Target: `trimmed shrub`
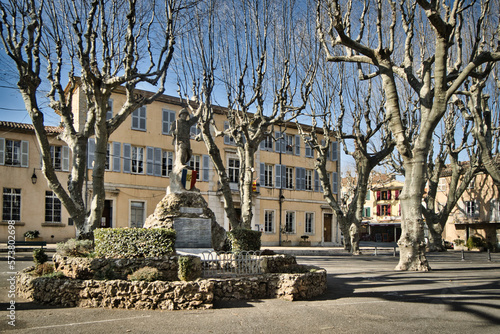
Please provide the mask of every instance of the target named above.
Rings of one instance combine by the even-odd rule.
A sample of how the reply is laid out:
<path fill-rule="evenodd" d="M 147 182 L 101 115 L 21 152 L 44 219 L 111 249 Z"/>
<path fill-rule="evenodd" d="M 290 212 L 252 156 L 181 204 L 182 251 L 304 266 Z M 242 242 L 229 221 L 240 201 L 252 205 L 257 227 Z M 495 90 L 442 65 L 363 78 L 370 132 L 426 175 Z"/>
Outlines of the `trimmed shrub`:
<path fill-rule="evenodd" d="M 159 280 L 161 279 L 161 275 L 158 269 L 157 268 L 149 267 L 144 267 L 137 270 L 131 274 L 127 276 L 128 280 L 135 281 L 146 281 L 150 282 Z"/>
<path fill-rule="evenodd" d="M 141 258 L 166 256 L 175 252 L 175 243 L 176 235 L 175 230 L 171 229 L 157 228 L 152 229 L 138 228 L 103 228 L 94 230 L 95 246 L 95 252 L 97 257 L 114 258 Z"/>
<path fill-rule="evenodd" d="M 36 266 L 35 270 L 32 272 L 37 276 L 41 276 L 53 274 L 54 270 L 54 266 L 51 264 L 47 263 L 43 263 Z"/>
<path fill-rule="evenodd" d="M 33 259 L 35 264 L 38 265 L 44 264 L 48 260 L 48 256 L 46 254 L 44 249 L 42 248 L 38 249 L 33 250 Z"/>
<path fill-rule="evenodd" d="M 261 246 L 261 237 L 262 233 L 259 231 L 255 231 L 247 229 L 237 229 L 227 232 L 227 236 L 231 242 L 231 247 L 232 251 L 256 251 L 260 250 Z"/>
<path fill-rule="evenodd" d="M 467 247 L 470 249 L 478 249 L 482 247 L 484 247 L 484 242 L 482 238 L 477 236 L 471 236 L 467 241 Z"/>
<path fill-rule="evenodd" d="M 178 278 L 183 281 L 193 281 L 201 277 L 202 272 L 201 261 L 200 257 L 194 256 L 180 256 L 178 259 Z"/>
<path fill-rule="evenodd" d="M 84 257 L 88 257 L 92 253 L 94 248 L 92 240 L 84 240 L 70 239 L 64 243 L 58 243 L 56 250 L 59 254 L 63 256 Z"/>

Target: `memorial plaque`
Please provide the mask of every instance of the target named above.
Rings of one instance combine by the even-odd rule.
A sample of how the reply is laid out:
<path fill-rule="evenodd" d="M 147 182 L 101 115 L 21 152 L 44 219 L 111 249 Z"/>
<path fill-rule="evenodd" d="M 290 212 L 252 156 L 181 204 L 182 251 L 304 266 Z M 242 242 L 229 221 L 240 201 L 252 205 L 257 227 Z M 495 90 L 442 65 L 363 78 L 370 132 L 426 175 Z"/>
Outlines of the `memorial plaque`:
<path fill-rule="evenodd" d="M 173 228 L 176 230 L 176 239 L 175 248 L 212 248 L 211 235 L 211 219 L 201 218 L 174 218 Z"/>
<path fill-rule="evenodd" d="M 203 208 L 184 207 L 183 207 L 180 208 L 180 213 L 187 214 L 199 214 L 199 215 L 203 214 Z"/>

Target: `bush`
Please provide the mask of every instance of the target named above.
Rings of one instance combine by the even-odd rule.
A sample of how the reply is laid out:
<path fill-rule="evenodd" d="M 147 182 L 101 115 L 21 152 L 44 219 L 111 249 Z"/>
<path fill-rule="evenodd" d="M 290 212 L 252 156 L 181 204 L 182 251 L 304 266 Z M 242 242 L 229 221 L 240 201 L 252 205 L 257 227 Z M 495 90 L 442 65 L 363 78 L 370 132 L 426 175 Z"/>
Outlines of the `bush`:
<path fill-rule="evenodd" d="M 84 240 L 70 239 L 64 243 L 58 243 L 56 249 L 59 254 L 63 256 L 86 257 L 90 256 L 93 251 L 93 242 L 90 240 Z"/>
<path fill-rule="evenodd" d="M 176 235 L 175 230 L 171 229 L 157 228 L 153 229 L 137 228 L 103 228 L 94 230 L 95 244 L 95 252 L 97 257 L 117 258 L 160 257 L 175 253 L 175 241 Z"/>
<path fill-rule="evenodd" d="M 46 254 L 44 249 L 42 248 L 38 249 L 33 250 L 33 259 L 35 264 L 38 265 L 44 264 L 48 260 L 48 256 Z"/>
<path fill-rule="evenodd" d="M 470 249 L 477 249 L 483 247 L 484 247 L 484 242 L 482 238 L 477 236 L 471 236 L 467 241 L 467 247 Z"/>
<path fill-rule="evenodd" d="M 227 232 L 228 237 L 231 242 L 231 247 L 233 252 L 236 251 L 256 251 L 260 250 L 261 246 L 261 237 L 262 233 L 259 231 L 255 231 L 247 229 L 236 229 L 231 231 Z"/>
<path fill-rule="evenodd" d="M 202 270 L 201 265 L 201 259 L 196 256 L 180 256 L 178 259 L 178 278 L 183 281 L 193 281 L 201 277 Z"/>
<path fill-rule="evenodd" d="M 161 275 L 157 268 L 149 267 L 144 267 L 137 270 L 131 274 L 127 276 L 128 279 L 132 281 L 146 281 L 150 282 L 158 280 L 160 280 L 161 276 Z"/>
<path fill-rule="evenodd" d="M 456 246 L 460 246 L 465 245 L 465 240 L 461 239 L 457 239 L 453 240 L 453 241 Z"/>
<path fill-rule="evenodd" d="M 53 264 L 45 263 L 44 263 L 36 266 L 35 270 L 32 272 L 37 276 L 43 276 L 51 274 L 54 272 L 54 268 Z"/>

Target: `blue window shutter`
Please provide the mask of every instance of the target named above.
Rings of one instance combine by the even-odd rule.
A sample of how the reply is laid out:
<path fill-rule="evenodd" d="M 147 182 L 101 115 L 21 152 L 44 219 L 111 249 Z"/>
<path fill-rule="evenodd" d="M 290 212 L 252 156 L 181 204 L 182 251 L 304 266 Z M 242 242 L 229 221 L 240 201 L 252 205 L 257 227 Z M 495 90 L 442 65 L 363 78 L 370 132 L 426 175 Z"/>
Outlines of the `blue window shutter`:
<path fill-rule="evenodd" d="M 88 154 L 88 169 L 93 169 L 94 158 L 95 150 L 95 139 L 91 138 L 88 141 L 88 150 L 87 148 Z"/>
<path fill-rule="evenodd" d="M 275 146 L 275 152 L 280 152 L 281 150 L 281 143 L 282 139 L 279 137 L 281 137 L 281 133 L 278 131 L 276 131 L 275 134 L 276 141 Z"/>
<path fill-rule="evenodd" d="M 319 175 L 317 171 L 315 169 L 314 174 L 314 191 L 317 192 L 321 189 L 320 188 Z"/>
<path fill-rule="evenodd" d="M 162 112 L 162 134 L 169 134 L 170 130 L 169 115 L 169 111 L 165 109 L 163 109 Z"/>
<path fill-rule="evenodd" d="M 296 190 L 302 190 L 301 187 L 302 187 L 300 179 L 301 172 L 301 168 L 297 167 L 295 168 L 296 180 L 295 179 L 296 186 Z"/>
<path fill-rule="evenodd" d="M 301 156 L 300 155 L 300 141 L 301 137 L 299 135 L 295 135 L 295 155 Z"/>
<path fill-rule="evenodd" d="M 229 145 L 230 145 L 230 137 L 228 135 L 224 135 L 224 144 Z M 229 124 L 226 120 L 224 123 L 224 131 L 228 129 L 229 129 Z"/>
<path fill-rule="evenodd" d="M 339 193 L 338 192 L 338 174 L 337 172 L 333 172 L 332 175 L 332 192 L 335 194 Z"/>
<path fill-rule="evenodd" d="M 62 171 L 69 171 L 69 151 L 70 151 L 68 146 L 63 146 L 62 149 Z"/>
<path fill-rule="evenodd" d="M 278 165 L 275 165 L 276 174 L 275 179 L 275 187 L 279 189 L 281 188 L 281 183 L 282 177 L 281 179 L 281 174 L 282 168 L 281 170 L 282 165 L 276 164 Z"/>
<path fill-rule="evenodd" d="M 28 167 L 29 163 L 29 142 L 27 141 L 21 141 L 21 167 Z"/>
<path fill-rule="evenodd" d="M 116 172 L 120 172 L 121 170 L 121 146 L 120 142 L 113 142 L 113 171 Z"/>
<path fill-rule="evenodd" d="M 149 175 L 153 175 L 154 173 L 154 148 L 152 147 L 147 147 L 147 154 L 146 152 L 147 157 L 146 164 L 147 162 L 146 170 L 146 174 Z"/>
<path fill-rule="evenodd" d="M 265 148 L 265 143 L 266 139 L 265 139 L 261 141 L 260 144 L 259 148 L 260 150 L 264 150 Z"/>
<path fill-rule="evenodd" d="M 126 173 L 131 173 L 131 144 L 124 143 L 123 146 L 123 158 L 124 156 L 123 163 L 123 172 Z"/>
<path fill-rule="evenodd" d="M 161 148 L 154 148 L 154 175 L 157 176 L 161 176 L 162 160 L 162 152 Z"/>
<path fill-rule="evenodd" d="M 108 109 L 106 113 L 106 120 L 111 120 L 109 119 L 113 118 L 113 101 L 112 99 L 108 99 Z"/>
<path fill-rule="evenodd" d="M 138 110 L 134 110 L 131 115 L 132 125 L 132 129 L 138 129 L 139 127 L 139 112 Z"/>
<path fill-rule="evenodd" d="M 202 180 L 206 182 L 208 182 L 210 179 L 210 159 L 209 155 L 203 155 L 203 171 Z"/>
<path fill-rule="evenodd" d="M 260 163 L 259 174 L 260 172 L 260 185 L 263 186 L 265 185 L 265 163 Z"/>
<path fill-rule="evenodd" d="M 4 138 L 0 138 L 0 165 L 4 165 L 5 163 L 5 140 Z"/>
<path fill-rule="evenodd" d="M 286 165 L 281 165 L 281 180 L 283 188 L 286 188 L 287 187 L 286 178 Z"/>
<path fill-rule="evenodd" d="M 332 145 L 332 161 L 337 161 L 338 159 L 338 142 L 333 142 Z"/>
<path fill-rule="evenodd" d="M 146 130 L 146 107 L 144 106 L 140 108 L 140 119 L 139 126 L 141 130 Z"/>

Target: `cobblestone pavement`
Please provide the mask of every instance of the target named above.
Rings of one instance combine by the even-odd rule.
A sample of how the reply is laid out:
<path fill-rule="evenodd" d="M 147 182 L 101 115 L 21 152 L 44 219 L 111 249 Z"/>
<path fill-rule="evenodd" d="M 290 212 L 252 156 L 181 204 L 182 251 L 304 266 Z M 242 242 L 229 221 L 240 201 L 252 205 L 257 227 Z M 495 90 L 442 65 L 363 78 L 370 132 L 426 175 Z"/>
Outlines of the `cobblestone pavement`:
<path fill-rule="evenodd" d="M 148 311 L 104 309 L 63 308 L 39 305 L 17 298 L 15 306 L 15 327 L 8 325 L 10 299 L 9 294 L 9 270 L 5 253 L 0 253 L 0 332 L 25 333 L 188 333 L 437 333 L 500 333 L 500 254 L 492 254 L 489 262 L 486 253 L 465 252 L 463 261 L 460 252 L 449 252 L 442 254 L 429 254 L 428 258 L 433 270 L 429 272 L 397 272 L 393 270 L 399 260 L 389 252 L 355 257 L 340 253 L 336 255 L 320 256 L 301 256 L 297 258 L 299 263 L 317 265 L 327 269 L 329 288 L 325 296 L 309 301 L 288 302 L 281 300 L 260 300 L 216 303 L 214 310 L 196 311 Z M 16 269 L 20 270 L 32 264 L 29 253 L 19 253 L 16 260 Z"/>

